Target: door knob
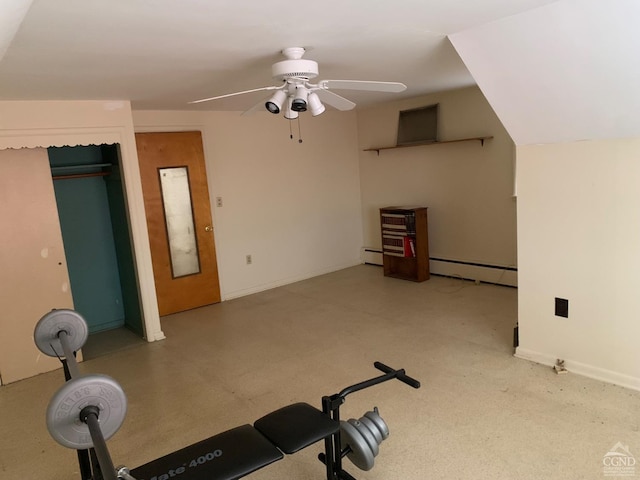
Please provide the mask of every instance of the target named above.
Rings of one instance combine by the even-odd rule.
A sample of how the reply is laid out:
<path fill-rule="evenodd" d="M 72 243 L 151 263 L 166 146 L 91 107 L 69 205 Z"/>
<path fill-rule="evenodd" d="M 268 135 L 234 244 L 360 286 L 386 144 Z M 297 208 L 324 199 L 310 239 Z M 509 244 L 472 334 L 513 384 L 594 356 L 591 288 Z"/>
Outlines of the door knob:
<path fill-rule="evenodd" d="M 211 225 L 207 225 L 206 227 L 205 225 L 205 231 L 208 232 L 209 232 L 213 231 L 213 227 Z"/>

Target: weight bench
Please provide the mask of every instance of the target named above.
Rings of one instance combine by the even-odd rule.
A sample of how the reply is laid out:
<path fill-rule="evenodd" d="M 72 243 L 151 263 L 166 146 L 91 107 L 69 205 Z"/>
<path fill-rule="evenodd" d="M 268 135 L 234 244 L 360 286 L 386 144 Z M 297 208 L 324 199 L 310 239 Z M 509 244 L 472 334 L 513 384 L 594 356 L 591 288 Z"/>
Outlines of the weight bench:
<path fill-rule="evenodd" d="M 247 424 L 223 432 L 138 467 L 131 471 L 125 467 L 114 467 L 106 442 L 122 426 L 127 408 L 127 399 L 119 384 L 105 375 L 80 375 L 74 355 L 88 338 L 88 329 L 82 316 L 73 310 L 61 309 L 52 311 L 43 316 L 35 327 L 34 340 L 41 352 L 59 358 L 63 366 L 66 382 L 52 398 L 47 409 L 47 427 L 53 438 L 63 446 L 77 450 L 81 480 L 168 480 L 178 475 L 185 480 L 237 480 L 323 439 L 325 451 L 317 456 L 325 466 L 327 480 L 356 480 L 342 468 L 342 458 L 346 456 L 359 468 L 366 471 L 372 468 L 381 443 L 390 434 L 376 407 L 359 419 L 340 420 L 340 409 L 347 395 L 392 379 L 397 379 L 415 388 L 421 387 L 418 381 L 406 375 L 404 369 L 397 370 L 375 361 L 374 366 L 385 374 L 348 387 L 336 394 L 322 397 L 322 411 L 306 403 L 295 403 L 272 412 L 255 421 L 253 425 Z"/>
<path fill-rule="evenodd" d="M 283 458 L 283 453 L 292 454 L 338 432 L 340 426 L 339 422 L 329 418 L 319 410 L 306 403 L 296 403 L 273 412 L 256 421 L 253 426 L 248 424 L 234 428 L 189 446 L 136 468 L 129 473 L 136 479 L 155 480 L 166 480 L 182 473 L 190 480 L 236 480 Z"/>

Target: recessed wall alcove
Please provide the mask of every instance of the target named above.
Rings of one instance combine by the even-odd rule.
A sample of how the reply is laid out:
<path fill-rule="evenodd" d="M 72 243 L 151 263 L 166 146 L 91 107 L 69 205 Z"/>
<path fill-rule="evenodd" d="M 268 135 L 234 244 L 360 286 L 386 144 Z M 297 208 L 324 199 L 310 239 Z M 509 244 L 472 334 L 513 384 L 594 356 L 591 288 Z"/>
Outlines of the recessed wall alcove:
<path fill-rule="evenodd" d="M 62 236 L 70 286 L 74 307 L 87 321 L 90 336 L 96 333 L 125 327 L 143 338 L 142 318 L 135 272 L 121 171 L 119 145 L 90 145 L 92 146 L 52 147 L 47 149 Z"/>

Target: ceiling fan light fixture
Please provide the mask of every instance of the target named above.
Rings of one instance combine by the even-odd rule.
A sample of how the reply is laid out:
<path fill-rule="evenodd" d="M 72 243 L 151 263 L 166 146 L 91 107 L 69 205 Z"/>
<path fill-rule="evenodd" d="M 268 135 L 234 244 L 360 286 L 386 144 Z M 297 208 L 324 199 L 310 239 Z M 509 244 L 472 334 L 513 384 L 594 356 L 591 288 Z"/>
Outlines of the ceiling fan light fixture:
<path fill-rule="evenodd" d="M 284 114 L 283 114 L 286 119 L 291 120 L 297 119 L 299 115 L 297 111 L 292 110 L 292 105 L 293 99 L 289 98 L 287 103 L 284 109 Z"/>
<path fill-rule="evenodd" d="M 271 113 L 276 114 L 280 113 L 283 104 L 287 97 L 286 93 L 282 90 L 277 90 L 272 96 L 265 104 L 265 108 Z"/>
<path fill-rule="evenodd" d="M 293 111 L 300 112 L 305 112 L 307 109 L 307 101 L 308 93 L 307 89 L 302 86 L 297 86 L 293 98 L 291 107 Z"/>
<path fill-rule="evenodd" d="M 307 102 L 312 115 L 313 116 L 317 116 L 321 114 L 326 110 L 325 106 L 321 102 L 319 96 L 314 92 L 310 92 L 307 98 Z"/>
<path fill-rule="evenodd" d="M 361 80 L 322 80 L 315 84 L 310 83 L 309 80 L 318 76 L 319 71 L 317 62 L 303 58 L 306 49 L 302 47 L 290 47 L 282 50 L 282 54 L 286 59 L 272 64 L 272 75 L 281 84 L 247 90 L 196 100 L 188 103 L 199 103 L 256 92 L 267 91 L 275 92 L 266 102 L 262 101 L 244 113 L 254 112 L 264 104 L 267 111 L 274 114 L 283 113 L 286 119 L 299 119 L 299 113 L 309 110 L 313 116 L 318 116 L 326 110 L 324 103 L 337 110 L 342 111 L 352 110 L 357 104 L 331 91 L 334 89 L 339 89 L 394 93 L 401 92 L 408 88 L 404 84 L 397 82 L 392 82 Z"/>
<path fill-rule="evenodd" d="M 281 52 L 286 59 L 272 65 L 272 77 L 278 80 L 285 80 L 289 78 L 302 78 L 309 79 L 317 77 L 319 73 L 318 64 L 312 60 L 302 59 L 306 49 L 300 47 L 294 47 L 290 48 L 286 48 Z"/>

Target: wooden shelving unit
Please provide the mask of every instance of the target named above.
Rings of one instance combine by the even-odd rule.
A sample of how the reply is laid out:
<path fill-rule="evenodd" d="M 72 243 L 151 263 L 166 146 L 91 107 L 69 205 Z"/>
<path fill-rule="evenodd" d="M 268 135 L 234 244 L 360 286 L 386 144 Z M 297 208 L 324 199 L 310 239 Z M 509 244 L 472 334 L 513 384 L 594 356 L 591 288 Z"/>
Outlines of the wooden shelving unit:
<path fill-rule="evenodd" d="M 476 137 L 443 141 L 434 141 L 403 145 L 380 147 L 374 147 L 365 149 L 362 151 L 375 151 L 379 155 L 381 150 L 387 150 L 403 148 L 408 148 L 422 146 L 428 146 L 446 144 L 451 143 L 470 142 L 479 141 L 482 147 L 485 141 L 493 138 L 493 136 L 485 136 L 483 137 Z"/>
<path fill-rule="evenodd" d="M 430 277 L 429 266 L 428 234 L 427 207 L 384 207 L 380 211 L 384 275 L 417 282 L 427 281 Z"/>

